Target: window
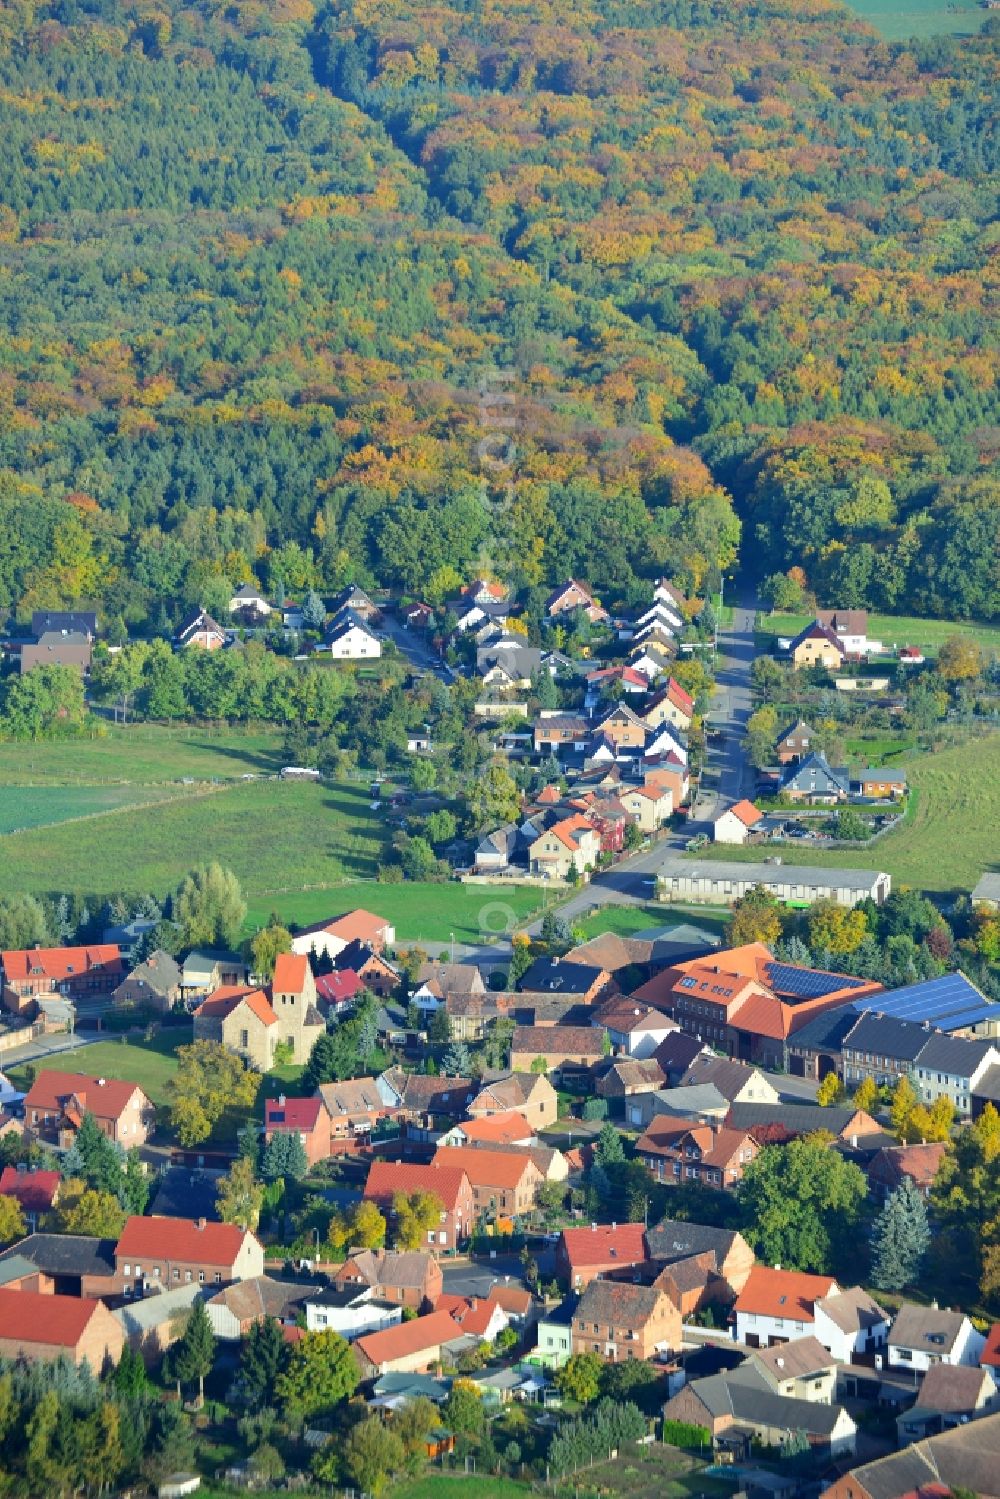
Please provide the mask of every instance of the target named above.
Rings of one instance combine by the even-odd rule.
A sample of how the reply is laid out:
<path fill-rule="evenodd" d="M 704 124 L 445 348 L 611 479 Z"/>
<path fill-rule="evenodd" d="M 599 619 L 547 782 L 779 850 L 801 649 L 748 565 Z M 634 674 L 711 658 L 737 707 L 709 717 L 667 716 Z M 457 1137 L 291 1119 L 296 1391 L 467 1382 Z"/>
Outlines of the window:
<path fill-rule="evenodd" d="M 215 1283 L 221 1283 L 222 1279 L 222 1273 L 217 1271 L 214 1276 Z"/>
<path fill-rule="evenodd" d="M 175 1267 L 172 1273 L 172 1280 L 179 1281 L 180 1277 L 180 1273 L 179 1268 Z"/>
<path fill-rule="evenodd" d="M 123 1272 L 125 1276 L 129 1276 L 131 1272 L 129 1263 L 125 1263 L 123 1267 Z"/>
<path fill-rule="evenodd" d="M 199 1282 L 204 1284 L 205 1280 L 205 1275 L 204 1271 L 199 1271 Z"/>
<path fill-rule="evenodd" d="M 192 1272 L 189 1270 L 185 1270 L 185 1282 L 189 1284 L 192 1280 Z"/>

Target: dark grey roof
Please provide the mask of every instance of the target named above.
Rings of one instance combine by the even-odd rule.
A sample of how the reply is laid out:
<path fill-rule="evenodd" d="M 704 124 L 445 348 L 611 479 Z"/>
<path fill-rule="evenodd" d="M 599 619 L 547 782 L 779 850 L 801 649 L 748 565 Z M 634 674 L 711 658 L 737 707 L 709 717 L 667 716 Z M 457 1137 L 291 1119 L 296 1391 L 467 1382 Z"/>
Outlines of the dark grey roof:
<path fill-rule="evenodd" d="M 634 1329 L 642 1327 L 654 1313 L 665 1293 L 649 1286 L 620 1281 L 593 1279 L 584 1291 L 575 1315 L 587 1321 Z"/>
<path fill-rule="evenodd" d="M 97 612 L 81 611 L 66 611 L 46 610 L 33 612 L 31 622 L 31 633 L 37 639 L 47 632 L 58 632 L 67 631 L 93 635 L 97 632 Z"/>
<path fill-rule="evenodd" d="M 853 1029 L 843 1038 L 842 1049 L 861 1052 L 902 1061 L 914 1061 L 928 1040 L 928 1033 L 920 1026 L 871 1011 L 859 1017 Z"/>
<path fill-rule="evenodd" d="M 519 985 L 522 993 L 584 994 L 600 978 L 603 971 L 601 968 L 575 962 L 566 963 L 557 958 L 542 957 L 535 960 L 521 978 Z"/>
<path fill-rule="evenodd" d="M 179 1166 L 169 1166 L 154 1185 L 154 1193 L 150 1208 L 158 1216 L 197 1219 L 203 1217 L 210 1221 L 219 1221 L 216 1199 L 224 1172 L 220 1170 Z"/>
<path fill-rule="evenodd" d="M 848 795 L 850 788 L 850 777 L 846 768 L 830 766 L 824 755 L 819 752 L 810 755 L 799 763 L 789 765 L 783 774 L 780 783 L 780 788 L 783 792 L 789 788 L 809 793 L 823 794 L 832 791 L 838 791 Z"/>
<path fill-rule="evenodd" d="M 801 1430 L 810 1435 L 829 1438 L 843 1413 L 841 1407 L 778 1395 L 769 1387 L 760 1371 L 747 1364 L 732 1371 L 693 1381 L 689 1387 L 715 1416 L 732 1415 L 735 1420 L 786 1430 L 790 1432 Z"/>
<path fill-rule="evenodd" d="M 857 1112 L 853 1107 L 824 1107 L 808 1104 L 780 1104 L 736 1103 L 731 1106 L 726 1121 L 733 1128 L 748 1130 L 756 1126 L 782 1125 L 791 1132 L 800 1134 L 822 1129 L 838 1134 L 844 1130 Z"/>
<path fill-rule="evenodd" d="M 570 1327 L 581 1297 L 576 1294 L 571 1294 L 557 1307 L 544 1311 L 539 1320 L 559 1326 Z"/>
<path fill-rule="evenodd" d="M 906 1448 L 899 1452 L 853 1470 L 852 1476 L 858 1488 L 870 1495 L 872 1499 L 898 1499 L 905 1494 L 916 1493 L 924 1486 L 937 1481 L 936 1467 L 925 1456 L 923 1444 Z"/>
<path fill-rule="evenodd" d="M 857 1023 L 858 1015 L 852 1004 L 842 1009 L 836 1008 L 821 1013 L 789 1037 L 788 1045 L 791 1050 L 810 1050 L 832 1052 L 840 1052 L 845 1037 Z"/>
<path fill-rule="evenodd" d="M 180 985 L 181 969 L 173 957 L 161 949 L 157 949 L 147 959 L 132 970 L 127 977 L 131 980 L 141 982 L 155 992 L 164 995 Z"/>
<path fill-rule="evenodd" d="M 991 1043 L 953 1036 L 931 1033 L 930 1037 L 918 1026 L 925 1038 L 925 1043 L 916 1060 L 920 1066 L 963 1078 L 970 1078 L 993 1049 Z"/>
<path fill-rule="evenodd" d="M 730 1251 L 737 1236 L 736 1232 L 700 1224 L 664 1219 L 657 1225 L 647 1230 L 646 1238 L 650 1258 L 669 1263 L 707 1252 L 715 1253 L 717 1266 L 721 1264 Z"/>
<path fill-rule="evenodd" d="M 704 1043 L 682 1031 L 676 1031 L 667 1036 L 656 1049 L 654 1056 L 666 1073 L 680 1076 L 686 1071 L 693 1061 L 704 1049 Z"/>
<path fill-rule="evenodd" d="M 1000 1065 L 992 1065 L 985 1072 L 973 1089 L 974 1096 L 1000 1102 Z"/>
<path fill-rule="evenodd" d="M 115 1240 L 79 1235 L 34 1233 L 0 1255 L 0 1263 L 15 1256 L 29 1260 L 37 1269 L 54 1276 L 112 1276 L 115 1272 Z"/>

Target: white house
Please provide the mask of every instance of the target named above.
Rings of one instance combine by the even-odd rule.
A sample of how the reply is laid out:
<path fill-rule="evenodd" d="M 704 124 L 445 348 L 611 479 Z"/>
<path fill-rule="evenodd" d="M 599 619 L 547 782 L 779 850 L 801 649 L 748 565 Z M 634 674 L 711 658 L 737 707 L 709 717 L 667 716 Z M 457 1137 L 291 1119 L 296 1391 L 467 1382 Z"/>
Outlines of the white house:
<path fill-rule="evenodd" d="M 591 1022 L 592 1026 L 606 1030 L 611 1044 L 615 1051 L 639 1060 L 649 1059 L 668 1035 L 680 1028 L 675 1021 L 659 1012 L 638 1002 L 616 1000 L 601 1009 Z"/>
<path fill-rule="evenodd" d="M 885 1350 L 891 1318 L 861 1287 L 854 1287 L 817 1300 L 814 1304 L 813 1335 L 839 1363 L 852 1363 L 857 1356 Z"/>
<path fill-rule="evenodd" d="M 249 582 L 242 585 L 232 596 L 229 603 L 229 612 L 253 615 L 264 619 L 272 613 L 272 606 L 256 584 Z"/>
<path fill-rule="evenodd" d="M 994 1066 L 1000 1064 L 1000 1055 L 991 1044 L 960 1037 L 932 1033 L 918 1054 L 911 1070 L 912 1079 L 922 1101 L 931 1105 L 938 1097 L 946 1096 L 961 1115 L 968 1117 L 971 1111 L 971 1096 L 986 1073 Z"/>
<path fill-rule="evenodd" d="M 297 954 L 309 955 L 311 951 L 334 958 L 353 942 L 362 942 L 377 952 L 394 946 L 396 938 L 395 927 L 382 917 L 360 907 L 302 929 L 292 938 L 292 951 Z"/>
<path fill-rule="evenodd" d="M 686 767 L 688 763 L 688 750 L 677 730 L 670 723 L 659 726 L 652 740 L 647 740 L 643 752 L 644 758 L 650 759 L 672 754 Z"/>
<path fill-rule="evenodd" d="M 713 821 L 713 837 L 715 842 L 727 844 L 742 844 L 747 841 L 750 831 L 762 821 L 763 815 L 748 799 L 742 799 L 729 807 Z"/>
<path fill-rule="evenodd" d="M 329 1330 L 336 1331 L 349 1342 L 367 1334 L 380 1331 L 401 1322 L 403 1309 L 401 1305 L 373 1299 L 373 1287 L 347 1287 L 342 1293 L 331 1287 L 305 1303 L 306 1330 L 310 1332 Z"/>
<path fill-rule="evenodd" d="M 343 618 L 334 624 L 321 649 L 327 651 L 336 660 L 378 659 L 382 653 L 381 641 L 363 621 L 346 613 Z"/>
<path fill-rule="evenodd" d="M 755 1265 L 734 1305 L 736 1340 L 750 1347 L 767 1348 L 776 1343 L 786 1342 L 815 1330 L 815 1303 L 822 1298 L 838 1294 L 840 1288 L 830 1276 L 821 1276 Z"/>
<path fill-rule="evenodd" d="M 936 1304 L 926 1307 L 906 1303 L 900 1308 L 888 1337 L 888 1364 L 890 1368 L 923 1371 L 938 1363 L 977 1367 L 986 1340 L 962 1313 L 939 1309 Z"/>

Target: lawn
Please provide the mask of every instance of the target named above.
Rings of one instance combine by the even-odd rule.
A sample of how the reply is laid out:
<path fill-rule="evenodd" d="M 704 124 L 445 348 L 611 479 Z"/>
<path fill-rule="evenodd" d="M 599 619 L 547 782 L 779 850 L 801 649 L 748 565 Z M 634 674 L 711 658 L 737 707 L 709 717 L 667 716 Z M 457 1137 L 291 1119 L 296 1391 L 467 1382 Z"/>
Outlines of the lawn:
<path fill-rule="evenodd" d="M 691 1499 L 700 1496 L 732 1495 L 734 1484 L 706 1476 L 704 1463 L 674 1447 L 658 1445 L 626 1448 L 615 1461 L 588 1468 L 559 1485 L 558 1495 L 580 1494 L 580 1499 L 588 1499 L 595 1494 L 619 1496 L 623 1499 Z"/>
<path fill-rule="evenodd" d="M 48 785 L 36 787 L 6 785 L 0 782 L 0 835 L 15 831 L 51 825 L 130 807 L 144 806 L 182 794 L 181 790 L 165 786 L 138 786 L 116 785 L 94 786 L 66 786 Z"/>
<path fill-rule="evenodd" d="M 162 1107 L 167 1101 L 166 1085 L 177 1071 L 176 1048 L 190 1042 L 191 1034 L 187 1027 L 178 1027 L 160 1032 L 150 1043 L 120 1040 L 97 1042 L 67 1054 L 55 1055 L 37 1060 L 31 1064 L 36 1073 L 50 1070 L 79 1072 L 91 1077 L 105 1077 L 133 1081 L 142 1087 L 154 1104 Z M 24 1077 L 24 1067 L 14 1067 L 9 1070 L 14 1080 Z"/>
<path fill-rule="evenodd" d="M 896 764 L 912 755 L 916 749 L 916 742 L 910 738 L 879 735 L 862 736 L 858 737 L 848 737 L 844 742 L 847 755 L 852 764 L 868 765 L 877 767 Z"/>
<path fill-rule="evenodd" d="M 97 895 L 119 890 L 166 895 L 190 867 L 211 857 L 234 869 L 250 895 L 373 876 L 385 842 L 385 826 L 370 808 L 366 792 L 358 785 L 293 783 L 268 780 L 201 790 L 150 807 L 112 812 L 85 825 L 71 824 L 0 836 L 0 894 L 16 891 L 79 891 Z"/>
<path fill-rule="evenodd" d="M 587 940 L 609 931 L 624 937 L 633 935 L 637 932 L 689 923 L 706 929 L 711 933 L 718 931 L 729 921 L 730 913 L 728 909 L 708 907 L 683 907 L 671 905 L 668 914 L 662 905 L 626 905 L 608 904 L 580 924 Z"/>
<path fill-rule="evenodd" d="M 973 621 L 946 621 L 905 616 L 868 615 L 868 635 L 886 645 L 914 645 L 933 653 L 951 635 L 971 636 L 986 650 L 1000 651 L 1000 625 Z M 811 622 L 812 615 L 759 612 L 755 626 L 757 634 L 764 637 L 793 636 Z"/>
<path fill-rule="evenodd" d="M 895 885 L 905 884 L 934 893 L 970 891 L 984 871 L 1000 869 L 1000 733 L 934 754 L 925 754 L 907 763 L 907 774 L 916 799 L 904 824 L 865 850 L 820 850 L 789 844 L 781 849 L 785 861 L 816 866 L 861 867 L 888 871 Z M 711 845 L 699 852 L 698 858 L 752 861 L 761 859 L 761 849 Z"/>
<path fill-rule="evenodd" d="M 893 0 L 851 0 L 850 9 L 877 29 L 889 41 L 905 41 L 913 37 L 925 38 L 942 34 L 966 34 L 978 33 L 986 13 L 976 4 L 963 0 L 916 0 Z"/>
<path fill-rule="evenodd" d="M 454 934 L 455 942 L 478 945 L 525 923 L 542 905 L 542 895 L 536 887 L 517 886 L 498 889 L 450 881 L 446 883 L 408 882 L 400 885 L 357 881 L 324 888 L 250 899 L 246 926 L 249 934 L 265 923 L 272 909 L 284 920 L 304 926 L 361 905 L 393 921 L 400 945 L 428 941 L 448 942 Z"/>
<path fill-rule="evenodd" d="M 37 743 L 0 743 L 0 785 L 93 785 L 107 782 L 158 783 L 192 777 L 197 780 L 236 779 L 245 774 L 275 773 L 282 765 L 280 736 L 276 731 L 147 724 L 124 727 L 101 723 L 94 734 L 71 739 Z"/>
<path fill-rule="evenodd" d="M 392 1485 L 392 1499 L 441 1499 L 445 1493 L 455 1499 L 524 1499 L 533 1492 L 529 1486 L 502 1476 L 478 1474 L 450 1474 L 436 1469 L 432 1474 Z"/>

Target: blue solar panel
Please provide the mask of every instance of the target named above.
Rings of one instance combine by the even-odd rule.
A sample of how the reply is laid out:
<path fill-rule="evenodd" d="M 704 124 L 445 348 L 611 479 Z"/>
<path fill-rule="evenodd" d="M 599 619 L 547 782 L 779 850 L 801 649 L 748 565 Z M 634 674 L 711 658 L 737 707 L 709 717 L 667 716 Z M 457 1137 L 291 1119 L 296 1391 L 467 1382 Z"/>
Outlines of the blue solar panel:
<path fill-rule="evenodd" d="M 847 989 L 853 989 L 863 986 L 864 980 L 802 968 L 778 962 L 771 962 L 765 966 L 769 984 L 780 995 L 792 995 L 802 998 L 822 997 L 827 994 Z"/>
<path fill-rule="evenodd" d="M 1000 1010 L 990 1005 L 972 983 L 960 973 L 953 973 L 891 991 L 871 994 L 854 1001 L 854 1007 L 860 1011 L 876 1011 L 895 1018 L 918 1022 L 930 1021 L 943 1030 L 958 1029 L 991 1018 L 1000 1018 Z"/>

